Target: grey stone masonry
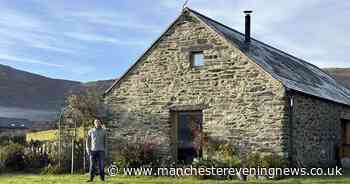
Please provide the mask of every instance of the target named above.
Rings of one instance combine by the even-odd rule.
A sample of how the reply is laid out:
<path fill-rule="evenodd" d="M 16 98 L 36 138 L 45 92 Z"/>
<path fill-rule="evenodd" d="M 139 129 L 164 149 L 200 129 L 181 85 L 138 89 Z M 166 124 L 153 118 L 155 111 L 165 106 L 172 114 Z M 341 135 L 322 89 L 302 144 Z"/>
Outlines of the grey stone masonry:
<path fill-rule="evenodd" d="M 127 141 L 149 141 L 157 144 L 160 156 L 173 159 L 174 137 L 174 126 L 171 115 L 171 111 L 192 110 L 202 110 L 203 118 L 203 133 L 208 139 L 228 142 L 251 153 L 256 152 L 261 154 L 276 153 L 292 161 L 294 165 L 311 166 L 324 166 L 335 165 L 335 146 L 341 142 L 341 118 L 350 119 L 350 107 L 318 98 L 287 90 L 282 84 L 245 55 L 237 48 L 199 19 L 185 12 L 170 27 L 160 38 L 120 80 L 105 97 L 105 101 L 115 112 L 112 121 L 108 123 L 109 133 L 109 149 L 111 154 L 121 138 Z M 191 53 L 201 51 L 204 55 L 204 65 L 193 67 L 191 63 Z M 292 93 L 293 103 L 289 100 Z"/>
<path fill-rule="evenodd" d="M 151 141 L 157 141 L 160 145 L 163 154 L 171 157 L 171 137 L 172 125 L 170 119 L 170 113 L 171 107 L 191 105 L 203 105 L 203 132 L 210 137 L 235 143 L 249 143 L 249 150 L 263 153 L 268 152 L 275 152 L 281 154 L 285 151 L 283 147 L 284 123 L 288 118 L 286 111 L 286 99 L 285 90 L 281 83 L 275 80 L 239 51 L 228 43 L 219 35 L 198 20 L 188 15 L 183 15 L 165 34 L 149 53 L 142 57 L 142 61 L 131 71 L 127 75 L 123 80 L 111 93 L 106 96 L 106 103 L 112 106 L 115 111 L 114 121 L 110 122 L 111 133 L 110 140 L 113 148 L 113 138 L 123 138 L 129 140 L 134 140 L 144 136 Z M 203 51 L 205 66 L 191 67 L 190 56 L 192 51 Z"/>
<path fill-rule="evenodd" d="M 293 110 L 292 137 L 291 135 L 293 152 L 292 153 L 293 163 L 303 166 L 314 166 L 321 167 L 334 166 L 336 163 L 336 150 L 338 145 L 342 143 L 341 119 L 350 119 L 350 108 L 333 102 L 298 93 L 293 93 Z"/>

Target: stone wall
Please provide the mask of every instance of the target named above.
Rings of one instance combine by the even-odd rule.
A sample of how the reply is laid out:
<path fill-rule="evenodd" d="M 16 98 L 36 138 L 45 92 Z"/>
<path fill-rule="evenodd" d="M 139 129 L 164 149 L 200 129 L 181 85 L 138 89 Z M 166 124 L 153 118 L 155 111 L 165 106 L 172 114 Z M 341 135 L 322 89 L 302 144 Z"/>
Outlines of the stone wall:
<path fill-rule="evenodd" d="M 336 146 L 341 143 L 341 118 L 350 117 L 350 107 L 345 106 L 329 101 L 298 93 L 293 93 L 293 115 L 292 134 L 293 162 L 301 166 L 316 167 L 321 167 L 334 166 L 336 163 Z"/>
<path fill-rule="evenodd" d="M 209 138 L 218 139 L 247 147 L 248 151 L 256 151 L 261 153 L 274 152 L 281 154 L 286 152 L 285 144 L 287 132 L 285 123 L 288 119 L 285 90 L 281 83 L 274 79 L 239 51 L 228 43 L 220 36 L 193 17 L 188 15 L 183 15 L 176 23 L 127 75 L 106 97 L 106 103 L 110 105 L 115 112 L 114 120 L 109 123 L 110 150 L 113 150 L 113 144 L 117 144 L 117 139 L 137 140 L 144 139 L 159 143 L 162 155 L 171 156 L 172 135 L 173 127 L 170 116 L 170 107 L 193 106 L 203 106 L 203 131 Z M 191 51 L 197 51 L 202 50 L 204 54 L 205 65 L 200 67 L 192 68 L 190 62 Z"/>
<path fill-rule="evenodd" d="M 350 120 L 350 107 L 348 106 L 343 106 L 342 115 L 341 113 L 341 118 L 346 120 Z"/>

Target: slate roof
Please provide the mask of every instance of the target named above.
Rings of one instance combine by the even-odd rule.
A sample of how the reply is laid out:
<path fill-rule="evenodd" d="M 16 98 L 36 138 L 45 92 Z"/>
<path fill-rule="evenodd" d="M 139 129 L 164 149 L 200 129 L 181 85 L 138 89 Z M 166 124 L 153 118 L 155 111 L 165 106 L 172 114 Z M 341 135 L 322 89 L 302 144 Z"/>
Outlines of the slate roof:
<path fill-rule="evenodd" d="M 32 126 L 32 122 L 26 119 L 12 118 L 10 118 L 0 117 L 0 129 L 3 128 L 20 129 L 28 129 Z"/>
<path fill-rule="evenodd" d="M 320 98 L 325 99 L 342 104 L 350 105 L 350 90 L 337 83 L 334 78 L 331 77 L 321 69 L 307 62 L 268 45 L 251 37 L 251 41 L 248 46 L 245 42 L 244 34 L 237 31 L 208 17 L 186 7 L 185 11 L 189 11 L 193 15 L 199 19 L 225 38 L 233 45 L 238 48 L 252 60 L 260 66 L 273 77 L 281 82 L 287 89 L 291 89 L 303 93 L 315 96 Z M 128 71 L 105 92 L 105 95 L 112 90 L 112 88 L 118 84 L 132 68 L 136 66 L 136 63 L 140 61 L 140 58 Z M 146 54 L 160 39 L 159 37 L 145 53 Z"/>
<path fill-rule="evenodd" d="M 248 46 L 245 42 L 244 34 L 233 29 L 203 15 L 193 10 L 187 9 L 192 13 L 223 36 L 235 46 L 237 47 L 251 59 L 259 65 L 276 79 L 283 83 L 284 86 L 290 89 L 336 102 L 343 104 L 350 105 L 350 90 L 337 83 L 334 78 L 331 77 L 321 69 L 307 62 L 268 45 L 255 39 L 251 38 L 251 41 Z"/>

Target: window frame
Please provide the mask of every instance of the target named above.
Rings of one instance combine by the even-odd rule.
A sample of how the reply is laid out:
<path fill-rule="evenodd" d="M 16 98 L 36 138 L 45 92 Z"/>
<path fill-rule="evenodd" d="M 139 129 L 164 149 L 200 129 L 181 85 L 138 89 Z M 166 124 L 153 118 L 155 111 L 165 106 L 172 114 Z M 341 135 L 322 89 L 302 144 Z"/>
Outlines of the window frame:
<path fill-rule="evenodd" d="M 205 66 L 204 52 L 202 51 L 191 51 L 190 54 L 190 62 L 191 68 L 199 68 Z M 202 55 L 203 59 L 201 60 L 203 60 L 201 65 L 196 65 L 195 56 L 199 54 Z"/>

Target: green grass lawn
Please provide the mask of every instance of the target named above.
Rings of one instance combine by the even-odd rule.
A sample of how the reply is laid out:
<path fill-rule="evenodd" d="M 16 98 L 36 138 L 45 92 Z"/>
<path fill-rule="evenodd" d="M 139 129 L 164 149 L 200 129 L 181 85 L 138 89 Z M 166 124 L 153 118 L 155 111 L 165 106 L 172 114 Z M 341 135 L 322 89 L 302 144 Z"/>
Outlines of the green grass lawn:
<path fill-rule="evenodd" d="M 246 182 L 241 182 L 237 180 L 225 181 L 205 180 L 201 180 L 193 178 L 186 178 L 152 177 L 123 177 L 120 176 L 116 177 L 108 177 L 105 183 L 116 184 L 222 184 L 228 184 L 232 183 L 234 184 L 243 183 L 247 184 L 256 183 L 265 183 L 263 184 L 271 183 L 294 184 L 346 184 L 350 184 L 350 176 L 324 177 L 297 177 L 284 179 L 275 181 L 267 180 L 253 180 Z M 46 184 L 81 184 L 85 183 L 89 176 L 85 175 L 41 175 L 19 174 L 5 174 L 0 176 L 0 184 L 39 184 L 41 183 Z M 94 183 L 102 183 L 97 177 Z"/>

